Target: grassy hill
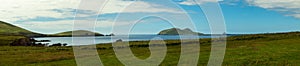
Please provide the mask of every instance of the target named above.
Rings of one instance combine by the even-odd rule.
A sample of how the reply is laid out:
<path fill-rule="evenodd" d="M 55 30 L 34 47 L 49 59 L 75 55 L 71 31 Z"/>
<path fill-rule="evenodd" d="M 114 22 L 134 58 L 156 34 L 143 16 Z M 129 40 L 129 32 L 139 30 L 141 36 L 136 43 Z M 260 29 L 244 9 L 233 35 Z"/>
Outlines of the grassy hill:
<path fill-rule="evenodd" d="M 1 21 L 0 22 L 0 46 L 9 46 L 9 44 L 13 42 L 13 41 L 21 38 L 32 37 L 37 36 L 41 36 L 44 34 L 41 34 L 33 32 L 30 31 L 14 25 Z"/>
<path fill-rule="evenodd" d="M 35 37 L 40 37 L 55 36 L 72 36 L 72 31 L 68 31 L 60 33 L 55 34 L 51 34 L 47 35 L 48 34 L 43 34 L 32 32 L 28 30 L 22 28 L 8 23 L 1 21 L 0 22 L 0 35 L 7 36 L 20 36 Z M 98 33 L 85 30 L 76 30 L 74 35 L 77 36 L 89 36 L 94 35 L 99 36 L 103 36 L 103 34 Z"/>
<path fill-rule="evenodd" d="M 160 31 L 158 35 L 204 35 L 202 33 L 194 32 L 190 29 L 188 28 L 181 30 L 183 29 L 176 28 L 172 28 L 170 29 L 162 30 L 161 33 Z"/>
<path fill-rule="evenodd" d="M 4 35 L 15 36 L 36 36 L 43 35 L 38 33 L 32 32 L 30 31 L 22 28 L 8 23 L 1 21 L 0 22 L 0 35 Z"/>
<path fill-rule="evenodd" d="M 105 36 L 102 34 L 90 31 L 84 30 L 77 30 L 73 31 L 68 31 L 55 34 L 51 34 L 47 36 L 52 36 L 56 37 L 54 36 L 60 37 L 64 37 L 65 36 L 69 37 L 72 36 L 72 35 L 74 31 L 74 36 Z"/>
<path fill-rule="evenodd" d="M 22 38 L 33 37 L 71 37 L 72 35 L 72 31 L 62 32 L 63 33 L 53 34 L 49 35 L 43 34 L 32 32 L 28 30 L 22 28 L 5 22 L 1 21 L 0 22 L 0 46 L 7 46 L 15 40 Z M 73 31 L 75 32 L 75 36 L 89 36 L 94 35 L 99 36 L 103 36 L 103 34 L 101 34 L 94 32 L 83 30 L 76 30 L 78 31 Z"/>
<path fill-rule="evenodd" d="M 265 34 L 245 35 L 229 37 L 227 39 L 227 46 L 224 61 L 222 65 L 227 66 L 300 66 L 300 43 L 300 32 L 291 32 L 289 33 L 283 33 Z M 0 61 L 0 66 L 17 66 L 21 65 L 30 66 L 75 66 L 76 64 L 73 53 L 72 47 L 20 47 L 0 46 L 0 58 L 2 58 Z M 166 40 L 167 46 L 167 54 L 163 62 L 159 65 L 164 66 L 176 66 L 180 57 L 181 48 L 180 44 L 180 40 Z M 97 45 L 97 50 L 102 61 L 105 66 L 122 66 L 123 64 L 118 60 L 110 43 L 106 44 L 101 44 Z M 148 47 L 148 41 L 134 41 L 130 43 L 129 41 L 131 49 L 135 56 L 139 58 L 144 59 L 148 58 L 151 54 L 151 53 Z M 210 39 L 200 39 L 200 54 L 198 64 L 198 66 L 206 66 L 209 59 L 211 48 Z M 192 41 L 188 43 L 193 43 Z"/>

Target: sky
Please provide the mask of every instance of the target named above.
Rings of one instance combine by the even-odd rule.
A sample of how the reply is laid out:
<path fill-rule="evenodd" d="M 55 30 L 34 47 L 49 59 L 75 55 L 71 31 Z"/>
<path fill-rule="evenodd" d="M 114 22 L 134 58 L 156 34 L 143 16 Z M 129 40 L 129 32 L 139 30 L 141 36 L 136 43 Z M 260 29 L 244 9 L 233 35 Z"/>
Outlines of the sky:
<path fill-rule="evenodd" d="M 122 34 L 128 30 L 131 34 L 156 34 L 160 31 L 166 29 L 175 27 L 183 29 L 188 28 L 198 32 L 209 34 L 211 33 L 209 20 L 206 19 L 207 15 L 202 10 L 205 5 L 213 4 L 217 3 L 220 6 L 222 14 L 223 15 L 227 33 L 238 34 L 268 33 L 279 32 L 300 31 L 300 0 L 110 0 L 104 3 L 105 6 L 100 11 L 90 10 L 87 8 L 82 9 L 78 8 L 82 1 L 78 0 L 2 0 L 2 3 L 0 5 L 0 20 L 7 22 L 11 24 L 16 25 L 35 32 L 47 34 L 51 34 L 60 32 L 69 31 L 73 30 L 74 25 L 74 21 L 79 21 L 83 23 L 79 25 L 87 26 L 91 26 L 95 27 L 95 30 L 90 30 L 105 34 L 115 33 L 116 34 Z M 91 22 L 96 25 L 86 24 L 84 23 Z M 96 6 L 92 8 L 99 9 L 102 8 Z M 97 19 L 93 19 L 93 17 L 97 17 Z"/>

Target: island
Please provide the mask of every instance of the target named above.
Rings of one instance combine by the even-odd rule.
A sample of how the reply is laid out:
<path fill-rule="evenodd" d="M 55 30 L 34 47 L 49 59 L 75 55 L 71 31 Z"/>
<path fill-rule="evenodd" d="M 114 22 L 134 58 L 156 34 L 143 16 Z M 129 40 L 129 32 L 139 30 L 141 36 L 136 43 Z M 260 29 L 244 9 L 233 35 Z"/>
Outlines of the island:
<path fill-rule="evenodd" d="M 85 30 L 76 30 L 74 31 L 68 31 L 54 34 L 46 35 L 49 37 L 66 37 L 79 36 L 104 36 L 104 35 L 99 33 Z"/>
<path fill-rule="evenodd" d="M 202 33 L 195 32 L 188 28 L 183 29 L 175 28 L 171 28 L 169 29 L 163 30 L 158 33 L 158 35 L 205 35 Z"/>

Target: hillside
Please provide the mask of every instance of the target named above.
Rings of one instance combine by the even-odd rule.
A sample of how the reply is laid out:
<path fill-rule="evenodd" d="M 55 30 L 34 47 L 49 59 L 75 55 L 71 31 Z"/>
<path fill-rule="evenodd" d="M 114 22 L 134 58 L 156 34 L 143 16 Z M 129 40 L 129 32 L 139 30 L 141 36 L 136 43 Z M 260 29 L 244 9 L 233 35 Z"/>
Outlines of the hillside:
<path fill-rule="evenodd" d="M 4 35 L 15 36 L 29 36 L 27 37 L 36 36 L 40 36 L 43 35 L 38 33 L 32 32 L 30 31 L 19 27 L 2 21 L 0 21 L 0 35 Z"/>
<path fill-rule="evenodd" d="M 170 29 L 162 30 L 161 33 L 160 31 L 158 35 L 203 35 L 203 33 L 201 33 L 195 32 L 188 28 L 181 30 L 183 29 L 176 28 L 172 28 Z"/>
<path fill-rule="evenodd" d="M 33 37 L 71 37 L 72 35 L 72 31 L 69 31 L 56 34 L 46 35 L 48 34 L 43 34 L 32 32 L 28 30 L 22 28 L 8 23 L 1 21 L 0 22 L 0 46 L 7 46 L 14 41 L 22 38 Z M 93 35 L 100 36 L 104 36 L 101 34 L 89 31 L 82 30 L 78 30 L 74 32 L 78 33 L 74 35 L 77 36 L 89 36 Z"/>
<path fill-rule="evenodd" d="M 84 30 L 74 30 L 76 31 L 68 31 L 55 34 L 48 35 L 48 36 L 52 36 L 56 37 L 54 36 L 61 37 L 67 37 L 72 36 L 73 32 L 74 32 L 74 36 L 95 36 L 93 35 L 98 36 L 105 36 L 102 34 L 90 31 Z"/>
<path fill-rule="evenodd" d="M 7 36 L 20 36 L 35 37 L 55 37 L 68 36 L 72 36 L 72 31 L 68 31 L 60 33 L 54 34 L 45 35 L 47 34 L 41 34 L 33 32 L 30 31 L 14 25 L 1 21 L 0 22 L 0 35 Z M 94 35 L 99 36 L 103 36 L 103 34 L 93 32 L 84 30 L 76 30 L 75 33 L 76 33 L 75 36 L 89 36 Z"/>

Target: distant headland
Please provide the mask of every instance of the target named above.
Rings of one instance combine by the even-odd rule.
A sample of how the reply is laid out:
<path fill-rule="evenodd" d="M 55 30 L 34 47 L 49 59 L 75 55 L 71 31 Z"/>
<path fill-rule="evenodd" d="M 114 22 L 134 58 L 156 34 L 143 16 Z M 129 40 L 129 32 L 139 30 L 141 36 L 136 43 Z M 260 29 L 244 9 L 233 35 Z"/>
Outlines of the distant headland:
<path fill-rule="evenodd" d="M 79 36 L 104 36 L 104 34 L 102 34 L 95 32 L 84 30 L 75 30 L 73 31 L 68 31 L 54 34 L 50 34 L 47 36 L 54 37 L 66 37 Z"/>
<path fill-rule="evenodd" d="M 171 28 L 169 29 L 163 30 L 158 33 L 158 35 L 205 35 L 202 33 L 195 32 L 188 28 L 184 29 L 175 28 Z"/>

